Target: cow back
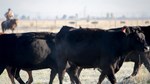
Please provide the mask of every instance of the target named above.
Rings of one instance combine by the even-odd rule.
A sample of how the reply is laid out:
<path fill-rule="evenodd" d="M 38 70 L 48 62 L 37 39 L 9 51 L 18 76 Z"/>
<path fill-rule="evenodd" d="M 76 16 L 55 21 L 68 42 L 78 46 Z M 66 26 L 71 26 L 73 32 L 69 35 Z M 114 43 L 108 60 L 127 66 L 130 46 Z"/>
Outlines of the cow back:
<path fill-rule="evenodd" d="M 77 30 L 70 31 L 66 33 L 65 33 L 64 37 L 59 40 L 58 46 L 60 42 L 61 44 L 61 48 L 65 48 L 65 50 L 60 49 L 60 45 L 58 51 L 58 52 L 62 53 L 66 56 L 69 56 L 68 60 L 69 59 L 74 62 L 75 62 L 83 67 L 89 67 L 93 66 L 97 67 L 100 66 L 96 64 L 103 64 L 105 62 L 107 64 L 108 61 L 104 61 L 106 59 L 111 59 L 116 58 L 112 56 L 121 56 L 119 55 L 111 55 L 117 52 L 122 52 L 122 46 L 121 46 L 123 42 L 123 38 L 127 36 L 122 32 L 112 32 L 104 30 L 98 29 L 75 29 Z M 58 39 L 59 37 L 56 37 L 56 41 Z M 56 45 L 57 47 L 55 48 L 58 48 L 57 44 Z M 116 54 L 120 54 L 122 53 L 118 53 Z M 58 35 L 60 33 L 59 31 Z M 116 51 L 113 50 L 115 49 Z M 109 56 L 111 57 L 108 57 Z M 85 59 L 87 60 L 84 60 Z"/>

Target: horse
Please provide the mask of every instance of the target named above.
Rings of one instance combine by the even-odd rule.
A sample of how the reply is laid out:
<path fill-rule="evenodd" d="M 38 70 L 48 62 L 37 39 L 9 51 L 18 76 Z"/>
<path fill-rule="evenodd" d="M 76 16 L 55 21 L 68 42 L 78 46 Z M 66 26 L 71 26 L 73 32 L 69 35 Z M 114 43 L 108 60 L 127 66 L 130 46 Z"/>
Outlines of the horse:
<path fill-rule="evenodd" d="M 1 24 L 2 31 L 3 33 L 8 29 L 10 29 L 12 32 L 12 34 L 14 30 L 17 26 L 17 23 L 18 19 L 10 19 L 12 20 L 3 21 Z"/>

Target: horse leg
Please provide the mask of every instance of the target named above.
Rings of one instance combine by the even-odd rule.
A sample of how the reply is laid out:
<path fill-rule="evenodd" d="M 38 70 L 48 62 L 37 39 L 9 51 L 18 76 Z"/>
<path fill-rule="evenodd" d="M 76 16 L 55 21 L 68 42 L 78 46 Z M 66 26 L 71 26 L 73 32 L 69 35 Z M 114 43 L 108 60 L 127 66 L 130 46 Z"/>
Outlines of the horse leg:
<path fill-rule="evenodd" d="M 5 25 L 3 21 L 1 24 L 2 32 L 4 33 L 5 26 L 3 25 Z"/>
<path fill-rule="evenodd" d="M 14 77 L 11 73 L 11 69 L 13 68 L 10 67 L 6 67 L 7 72 L 12 84 L 15 84 Z"/>
<path fill-rule="evenodd" d="M 14 24 L 11 26 L 12 33 L 14 33 L 14 31 L 17 26 L 18 25 Z"/>
<path fill-rule="evenodd" d="M 14 33 L 14 30 L 12 30 L 12 33 Z"/>
<path fill-rule="evenodd" d="M 10 28 L 12 32 L 13 34 L 14 32 L 14 28 Z"/>
<path fill-rule="evenodd" d="M 5 29 L 3 27 L 2 30 L 3 34 L 5 31 Z"/>

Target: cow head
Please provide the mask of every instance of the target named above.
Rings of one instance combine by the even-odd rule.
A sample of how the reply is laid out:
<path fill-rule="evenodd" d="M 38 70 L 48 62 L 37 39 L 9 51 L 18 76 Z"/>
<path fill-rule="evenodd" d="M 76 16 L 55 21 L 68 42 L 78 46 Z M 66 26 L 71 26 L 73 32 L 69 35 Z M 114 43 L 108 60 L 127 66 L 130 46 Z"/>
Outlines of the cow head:
<path fill-rule="evenodd" d="M 149 51 L 149 47 L 148 47 L 145 39 L 145 35 L 139 30 L 141 29 L 136 28 L 138 29 L 129 29 L 133 31 L 129 31 L 131 32 L 127 34 L 127 39 L 128 37 L 129 41 L 130 48 L 132 48 L 132 50 L 140 51 L 144 52 Z"/>

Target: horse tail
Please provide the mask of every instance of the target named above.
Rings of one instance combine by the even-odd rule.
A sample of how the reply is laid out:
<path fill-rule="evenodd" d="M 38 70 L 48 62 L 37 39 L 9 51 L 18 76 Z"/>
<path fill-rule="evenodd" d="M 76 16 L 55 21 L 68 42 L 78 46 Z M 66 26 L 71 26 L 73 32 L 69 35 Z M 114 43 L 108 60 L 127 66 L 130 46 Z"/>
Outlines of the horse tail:
<path fill-rule="evenodd" d="M 5 25 L 4 22 L 5 22 L 4 20 L 1 24 L 2 31 L 4 34 L 5 29 Z"/>

